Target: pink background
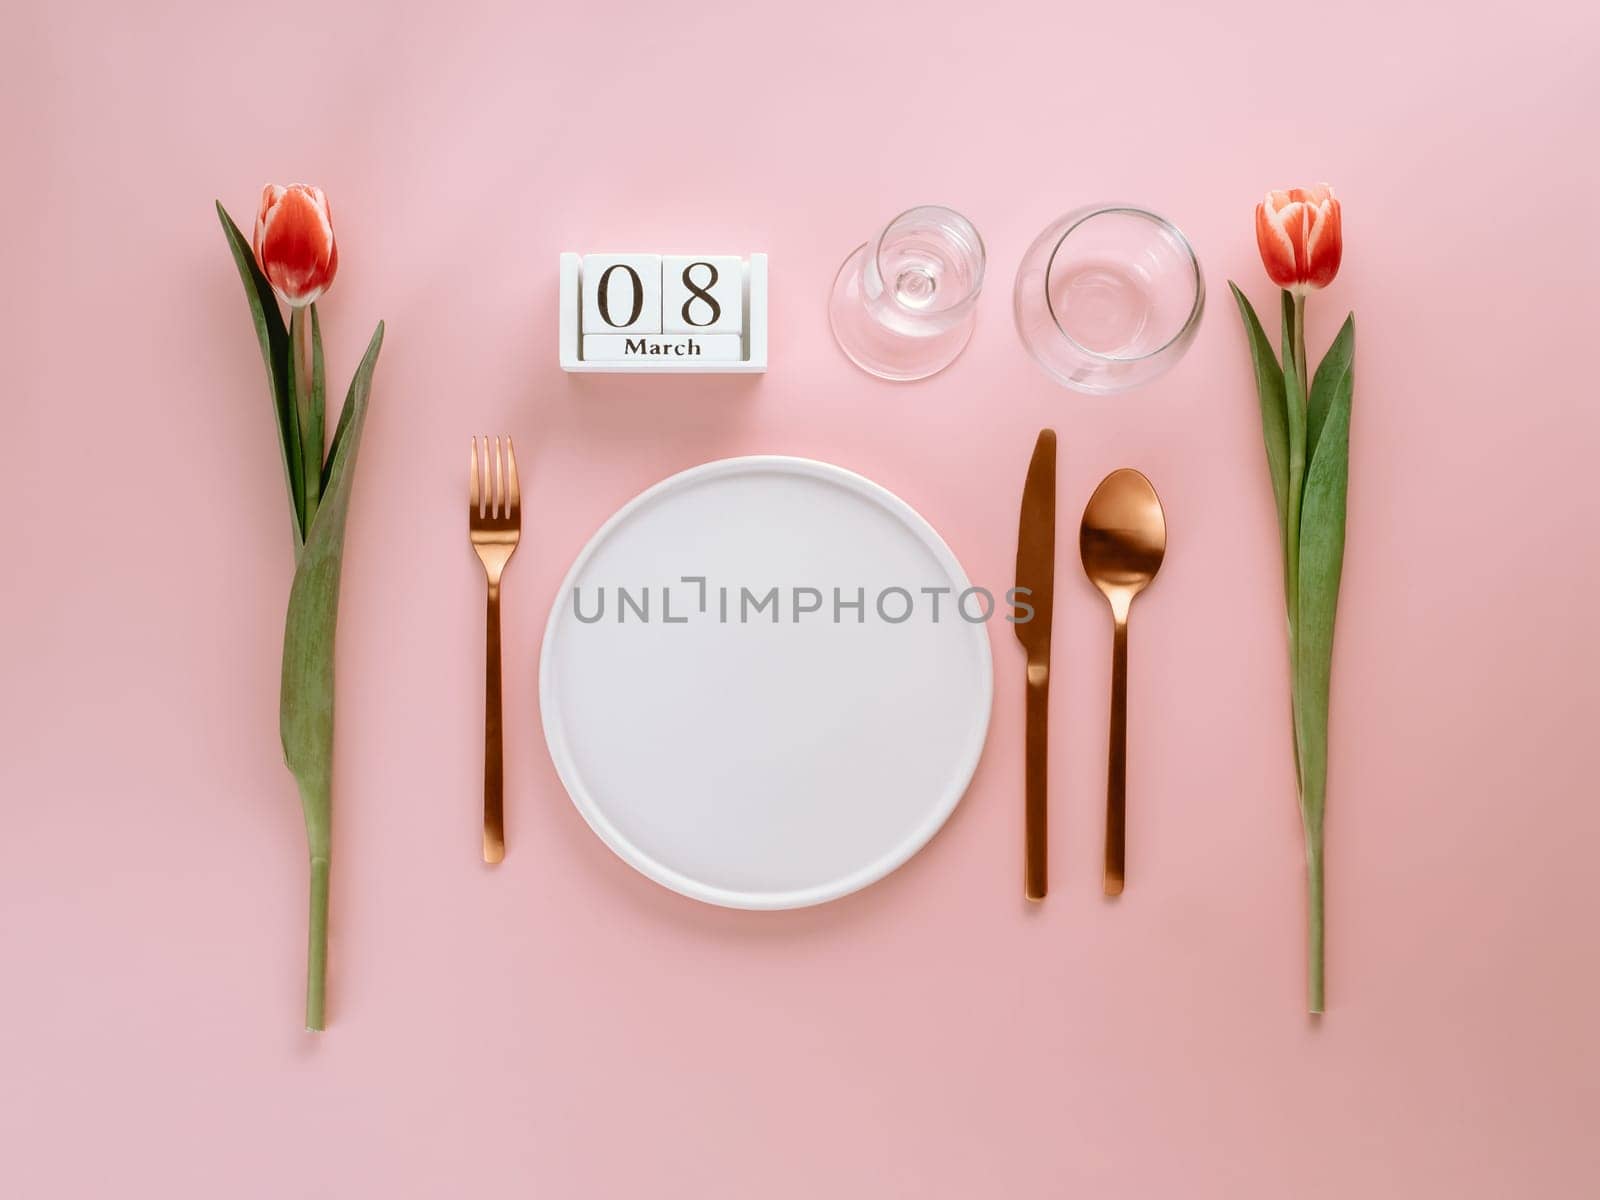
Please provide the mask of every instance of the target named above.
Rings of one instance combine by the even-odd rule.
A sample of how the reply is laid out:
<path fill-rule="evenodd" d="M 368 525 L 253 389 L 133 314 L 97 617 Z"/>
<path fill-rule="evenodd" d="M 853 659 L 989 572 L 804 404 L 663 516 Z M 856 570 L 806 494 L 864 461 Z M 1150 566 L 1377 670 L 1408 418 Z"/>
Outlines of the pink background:
<path fill-rule="evenodd" d="M 1587 1195 L 1600 1168 L 1594 786 L 1597 407 L 1594 402 L 1596 18 L 1586 6 L 1198 5 L 811 4 L 768 15 L 721 1 L 667 6 L 11 5 L 0 55 L 4 132 L 3 681 L 0 687 L 0 1189 L 10 1196 L 815 1196 L 1482 1197 Z M 1114 905 L 1098 896 L 1110 623 L 1063 532 L 1057 617 L 1051 899 L 1033 912 L 1021 900 L 1022 656 L 1007 628 L 993 628 L 997 689 L 990 743 L 967 800 L 927 850 L 883 884 L 824 908 L 775 915 L 720 911 L 669 894 L 614 859 L 564 798 L 539 735 L 535 655 L 556 583 L 591 531 L 636 491 L 690 464 L 751 451 L 811 455 L 866 472 L 924 512 L 979 582 L 1009 582 L 1019 490 L 1035 431 L 1059 429 L 1064 530 L 1105 471 L 1135 464 L 1158 484 L 1171 520 L 1170 556 L 1134 618 L 1130 891 Z M 323 311 L 340 392 L 376 319 L 389 322 L 351 519 L 341 631 L 330 1032 L 300 1031 L 306 871 L 301 817 L 275 734 L 280 625 L 291 569 L 280 469 L 258 355 L 211 200 L 247 221 L 264 180 L 319 182 L 333 198 L 343 268 Z M 1330 816 L 1330 1014 L 1316 1025 L 1302 1013 L 1302 855 L 1292 785 L 1275 527 L 1244 346 L 1225 280 L 1272 305 L 1252 240 L 1251 207 L 1268 187 L 1327 178 L 1345 201 L 1346 266 L 1311 311 L 1316 353 L 1350 307 L 1360 314 L 1350 537 L 1336 664 Z M 1126 398 L 1084 399 L 1046 381 L 1010 328 L 1011 274 L 1033 234 L 1068 207 L 1115 197 L 1170 214 L 1202 253 L 1211 304 L 1189 356 L 1161 382 Z M 771 253 L 772 370 L 758 379 L 567 378 L 555 358 L 557 252 L 630 247 Z M 970 214 L 992 255 L 976 338 L 953 370 L 918 386 L 883 385 L 853 370 L 831 344 L 822 303 L 838 261 L 889 215 L 930 200 Z M 478 862 L 483 580 L 463 528 L 464 445 L 483 430 L 518 437 L 530 515 L 507 584 L 510 858 L 496 871 Z"/>

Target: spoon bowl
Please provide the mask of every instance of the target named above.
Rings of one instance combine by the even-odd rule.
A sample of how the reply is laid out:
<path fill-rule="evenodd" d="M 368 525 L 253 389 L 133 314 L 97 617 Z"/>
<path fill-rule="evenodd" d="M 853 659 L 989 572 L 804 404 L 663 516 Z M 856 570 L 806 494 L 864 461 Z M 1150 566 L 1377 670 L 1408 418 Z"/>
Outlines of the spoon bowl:
<path fill-rule="evenodd" d="M 1080 553 L 1086 574 L 1125 621 L 1133 597 L 1151 582 L 1163 562 L 1166 545 L 1165 516 L 1157 494 L 1147 478 L 1137 470 L 1123 468 L 1107 476 L 1096 489 L 1085 510 L 1080 531 Z"/>
<path fill-rule="evenodd" d="M 1106 895 L 1119 895 L 1124 889 L 1125 874 L 1127 622 L 1133 598 L 1152 582 L 1163 561 L 1166 547 L 1166 522 L 1158 496 L 1146 477 L 1134 469 L 1121 469 L 1107 476 L 1096 489 L 1086 508 L 1080 530 L 1080 554 L 1087 576 L 1108 599 L 1114 620 L 1114 632 L 1104 889 Z"/>

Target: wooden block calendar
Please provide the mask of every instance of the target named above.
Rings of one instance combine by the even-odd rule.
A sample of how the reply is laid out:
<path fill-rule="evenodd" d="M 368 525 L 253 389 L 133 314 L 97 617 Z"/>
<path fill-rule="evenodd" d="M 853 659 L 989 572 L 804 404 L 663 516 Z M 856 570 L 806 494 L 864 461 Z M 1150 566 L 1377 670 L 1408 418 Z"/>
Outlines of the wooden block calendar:
<path fill-rule="evenodd" d="M 765 254 L 735 255 L 587 254 L 563 253 L 560 262 L 559 352 L 562 369 L 571 372 L 663 373 L 765 372 L 767 359 L 767 259 Z"/>

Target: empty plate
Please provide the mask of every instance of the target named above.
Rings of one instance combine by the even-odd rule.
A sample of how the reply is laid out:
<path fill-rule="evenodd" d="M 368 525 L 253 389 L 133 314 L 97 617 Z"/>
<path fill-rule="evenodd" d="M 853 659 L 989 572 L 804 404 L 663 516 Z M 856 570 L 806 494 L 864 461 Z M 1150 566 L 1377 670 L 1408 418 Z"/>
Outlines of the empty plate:
<path fill-rule="evenodd" d="M 712 904 L 759 909 L 800 907 L 834 899 L 880 879 L 916 853 L 946 821 L 970 781 L 985 740 L 993 694 L 987 620 L 1002 616 L 990 593 L 972 588 L 950 549 L 916 512 L 885 489 L 843 468 L 804 459 L 764 456 L 710 462 L 667 479 L 626 504 L 595 534 L 571 568 L 553 607 L 541 652 L 540 693 L 545 737 L 561 779 L 588 824 L 624 861 L 668 888 Z"/>

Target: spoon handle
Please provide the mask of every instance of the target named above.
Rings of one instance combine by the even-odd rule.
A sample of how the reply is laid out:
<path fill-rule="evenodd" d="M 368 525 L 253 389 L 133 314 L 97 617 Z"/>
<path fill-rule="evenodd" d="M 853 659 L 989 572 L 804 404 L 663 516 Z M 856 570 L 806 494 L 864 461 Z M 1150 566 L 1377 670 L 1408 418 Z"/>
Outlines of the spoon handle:
<path fill-rule="evenodd" d="M 1104 891 L 1109 896 L 1122 894 L 1124 886 L 1125 842 L 1126 727 L 1127 677 L 1127 617 L 1115 619 L 1114 631 L 1108 772 Z"/>

